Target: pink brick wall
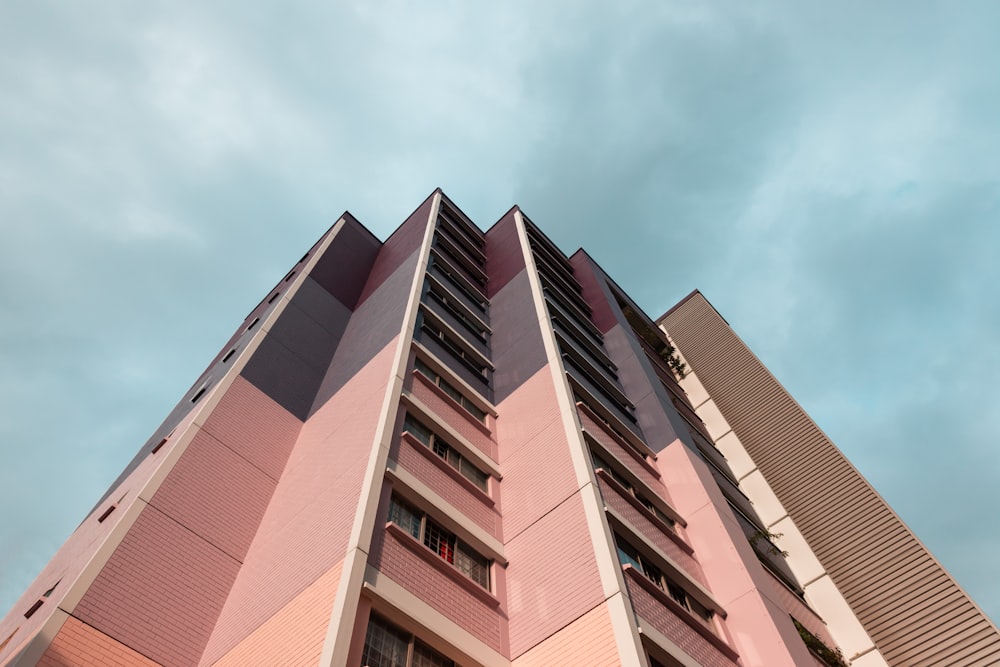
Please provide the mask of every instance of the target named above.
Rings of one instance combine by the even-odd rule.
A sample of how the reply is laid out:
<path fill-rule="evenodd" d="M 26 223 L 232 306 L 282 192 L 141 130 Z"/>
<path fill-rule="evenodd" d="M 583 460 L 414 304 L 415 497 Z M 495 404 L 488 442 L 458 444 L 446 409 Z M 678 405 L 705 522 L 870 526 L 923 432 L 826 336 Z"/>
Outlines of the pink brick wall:
<path fill-rule="evenodd" d="M 614 510 L 640 532 L 642 536 L 662 551 L 697 581 L 702 584 L 706 584 L 702 568 L 692 556 L 678 545 L 665 531 L 669 529 L 659 527 L 608 482 L 599 477 L 598 482 L 602 496 L 607 506 Z"/>
<path fill-rule="evenodd" d="M 626 585 L 636 614 L 694 658 L 704 667 L 728 667 L 736 664 L 676 614 L 669 609 L 641 586 L 626 576 Z"/>
<path fill-rule="evenodd" d="M 616 667 L 622 664 L 606 604 L 601 604 L 549 637 L 513 661 L 510 667 L 552 667 L 556 665 L 575 665 L 591 667 Z"/>
<path fill-rule="evenodd" d="M 376 540 L 380 541 L 380 547 L 372 549 L 372 563 L 377 569 L 424 601 L 451 620 L 495 650 L 500 651 L 502 626 L 498 604 L 484 601 L 481 597 L 470 592 L 414 551 L 425 550 L 431 558 L 438 558 L 421 544 L 412 539 L 408 545 L 401 542 L 409 537 L 399 537 L 381 528 L 376 528 Z M 469 580 L 472 586 L 479 585 Z"/>
<path fill-rule="evenodd" d="M 211 662 L 225 654 L 344 558 L 357 504 L 394 358 L 396 339 L 393 339 L 305 424 L 253 542 L 205 652 L 205 660 Z M 343 345 L 352 346 L 346 335 Z"/>
<path fill-rule="evenodd" d="M 242 377 L 237 377 L 226 394 L 206 421 L 203 429 L 234 452 L 275 481 L 279 478 L 303 423 Z"/>
<path fill-rule="evenodd" d="M 507 572 L 508 607 L 510 616 L 510 656 L 516 658 L 585 614 L 603 601 L 603 594 L 591 539 L 588 529 L 582 501 L 579 494 L 575 494 L 549 511 L 505 544 L 505 554 L 509 561 Z"/>
<path fill-rule="evenodd" d="M 155 454 L 146 455 L 118 486 L 109 492 L 106 499 L 91 512 L 63 545 L 0 623 L 0 642 L 15 633 L 6 647 L 0 650 L 0 664 L 13 655 L 32 637 L 51 616 L 84 568 L 128 510 L 138 500 L 138 492 L 148 481 L 191 420 L 190 415 L 178 426 L 176 434 Z M 27 620 L 23 615 L 49 588 L 60 582 L 49 598 L 45 598 L 42 606 Z M 98 522 L 98 517 L 114 504 L 117 508 L 102 522 Z"/>
<path fill-rule="evenodd" d="M 497 457 L 496 444 L 484 429 L 484 425 L 451 399 L 442 395 L 441 389 L 431 384 L 419 371 L 411 374 L 409 382 L 411 391 L 416 398 L 426 405 L 443 421 L 453 428 L 486 455 L 495 461 Z"/>
<path fill-rule="evenodd" d="M 578 485 L 560 411 L 557 405 L 550 368 L 544 367 L 525 382 L 497 408 L 501 417 L 497 422 L 503 493 L 503 533 L 507 539 L 516 535 L 578 490 Z"/>
<path fill-rule="evenodd" d="M 497 293 L 515 276 L 524 269 L 525 263 L 518 236 L 514 215 L 514 208 L 507 213 L 487 232 L 485 251 L 488 258 L 486 268 L 489 279 L 487 286 L 488 292 L 487 296 L 491 298 Z"/>
<path fill-rule="evenodd" d="M 82 621 L 158 662 L 169 665 L 191 665 L 196 664 L 239 568 L 237 561 L 155 508 L 146 507 L 75 609 L 75 615 Z"/>
<path fill-rule="evenodd" d="M 244 667 L 248 665 L 274 665 L 312 667 L 318 664 L 325 639 L 334 599 L 341 575 L 342 563 L 338 563 L 214 664 L 220 667 Z"/>
<path fill-rule="evenodd" d="M 73 617 L 69 617 L 37 664 L 40 667 L 153 667 L 158 664 L 151 660 Z"/>
<path fill-rule="evenodd" d="M 400 465 L 454 506 L 475 523 L 495 537 L 500 538 L 500 517 L 493 507 L 463 485 L 442 469 L 448 465 L 428 448 L 422 445 L 415 445 L 404 439 L 399 439 L 396 459 Z"/>
<path fill-rule="evenodd" d="M 615 312 L 617 308 L 612 306 L 605 291 L 599 283 L 585 252 L 581 248 L 570 258 L 570 262 L 574 269 L 574 276 L 583 290 L 584 297 L 592 309 L 591 318 L 593 322 L 602 333 L 606 333 L 618 323 Z"/>
<path fill-rule="evenodd" d="M 202 430 L 195 437 L 149 503 L 186 528 L 242 563 L 277 482 Z"/>

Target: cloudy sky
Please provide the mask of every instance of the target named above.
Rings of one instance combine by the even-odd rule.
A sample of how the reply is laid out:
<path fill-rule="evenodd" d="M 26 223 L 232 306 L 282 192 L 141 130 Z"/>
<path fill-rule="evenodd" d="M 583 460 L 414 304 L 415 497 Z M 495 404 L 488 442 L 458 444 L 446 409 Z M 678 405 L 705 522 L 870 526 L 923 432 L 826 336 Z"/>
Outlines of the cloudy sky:
<path fill-rule="evenodd" d="M 578 2 L 288 2 L 270 11 L 242 2 L 55 3 L 5 3 L 0 20 L 0 612 L 4 614 L 262 295 L 347 208 L 383 239 L 437 185 L 485 229 L 516 202 L 568 253 L 583 245 L 653 317 L 698 287 L 987 612 L 1000 619 L 1000 520 L 1000 350 L 1000 225 L 1000 5 L 993 2 Z"/>

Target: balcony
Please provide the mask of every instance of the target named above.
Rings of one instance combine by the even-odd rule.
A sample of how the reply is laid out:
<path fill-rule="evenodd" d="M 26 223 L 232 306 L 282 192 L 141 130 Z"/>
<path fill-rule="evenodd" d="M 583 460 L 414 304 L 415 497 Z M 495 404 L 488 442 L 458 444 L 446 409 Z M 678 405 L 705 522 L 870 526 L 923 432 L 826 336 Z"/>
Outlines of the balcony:
<path fill-rule="evenodd" d="M 738 664 L 738 654 L 708 626 L 716 620 L 703 621 L 695 617 L 631 565 L 624 565 L 625 582 L 634 611 L 641 627 L 649 627 L 665 637 L 702 665 L 709 667 L 731 667 Z"/>
<path fill-rule="evenodd" d="M 450 292 L 459 296 L 463 303 L 475 311 L 483 314 L 487 313 L 488 300 L 479 287 L 463 276 L 460 271 L 451 264 L 443 253 L 432 249 L 431 260 L 427 273 L 449 288 Z"/>
<path fill-rule="evenodd" d="M 628 469 L 630 473 L 651 489 L 660 486 L 660 474 L 647 458 L 652 453 L 645 444 L 632 443 L 626 435 L 607 424 L 584 403 L 578 402 L 576 406 L 585 437 L 594 442 L 601 449 Z"/>
<path fill-rule="evenodd" d="M 585 393 L 611 413 L 638 437 L 639 429 L 636 418 L 632 412 L 633 407 L 620 391 L 608 388 L 606 379 L 603 384 L 592 372 L 588 372 L 584 364 L 574 359 L 574 357 L 564 351 L 562 356 L 566 373 Z"/>
<path fill-rule="evenodd" d="M 473 348 L 483 356 L 489 358 L 491 353 L 488 343 L 488 332 L 476 318 L 472 318 L 454 303 L 458 299 L 449 293 L 443 295 L 432 290 L 425 293 L 423 300 L 424 307 L 430 309 L 436 317 L 446 324 L 462 337 L 462 341 Z"/>
<path fill-rule="evenodd" d="M 675 563 L 689 576 L 702 585 L 706 584 L 701 566 L 693 557 L 693 549 L 669 526 L 665 524 L 637 499 L 618 484 L 606 470 L 597 469 L 598 484 L 605 506 L 617 520 L 626 522 L 639 536 L 658 549 Z"/>
<path fill-rule="evenodd" d="M 617 374 L 601 361 L 586 348 L 578 344 L 575 339 L 568 335 L 561 326 L 553 326 L 554 332 L 561 352 L 571 354 L 576 362 L 584 365 L 590 372 L 602 385 L 606 385 L 609 390 L 621 395 L 622 400 L 628 401 L 621 389 Z"/>
<path fill-rule="evenodd" d="M 762 529 L 740 511 L 733 511 L 744 532 L 760 561 L 771 573 L 799 596 L 803 595 L 803 591 L 795 576 L 786 562 L 785 554 L 772 541 L 766 529 Z"/>
<path fill-rule="evenodd" d="M 477 290 L 484 290 L 488 278 L 478 263 L 462 250 L 458 244 L 438 230 L 434 237 L 434 247 L 440 250 L 454 268 L 469 282 L 476 286 Z"/>
<path fill-rule="evenodd" d="M 603 335 L 590 319 L 589 314 L 583 311 L 568 300 L 562 292 L 551 284 L 544 276 L 540 275 L 542 290 L 547 302 L 556 304 L 559 310 L 593 338 L 596 344 L 603 346 Z"/>

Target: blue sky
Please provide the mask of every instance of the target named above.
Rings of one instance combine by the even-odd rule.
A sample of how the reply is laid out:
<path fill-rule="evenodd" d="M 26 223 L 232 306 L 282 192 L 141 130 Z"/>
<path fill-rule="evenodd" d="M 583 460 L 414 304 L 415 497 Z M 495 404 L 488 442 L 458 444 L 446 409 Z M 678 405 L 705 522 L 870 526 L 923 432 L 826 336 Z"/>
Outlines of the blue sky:
<path fill-rule="evenodd" d="M 57 3 L 43 1 L 5 5 L 0 26 L 0 352 L 0 614 L 7 610 L 263 294 L 346 208 L 383 238 L 437 185 L 485 229 L 516 202 L 568 253 L 583 245 L 654 318 L 698 287 L 985 610 L 1000 618 L 1000 584 L 993 567 L 1000 553 L 1000 409 L 1000 298 L 1000 72 L 999 5 L 992 3 L 735 3 L 674 1 L 601 3 L 291 2 L 270 9 L 239 3 Z"/>

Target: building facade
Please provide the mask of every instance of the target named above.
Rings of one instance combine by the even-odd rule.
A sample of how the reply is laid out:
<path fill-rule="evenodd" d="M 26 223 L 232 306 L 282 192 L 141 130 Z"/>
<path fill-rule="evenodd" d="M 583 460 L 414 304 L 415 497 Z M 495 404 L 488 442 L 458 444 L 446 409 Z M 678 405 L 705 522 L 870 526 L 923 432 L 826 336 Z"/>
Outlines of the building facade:
<path fill-rule="evenodd" d="M 665 324 L 695 372 L 678 382 L 683 362 L 662 331 L 582 250 L 567 258 L 516 206 L 484 233 L 437 190 L 386 241 L 379 241 L 347 212 L 264 298 L 0 624 L 0 665 L 252 665 L 538 667 L 555 665 L 706 666 L 988 664 L 998 651 L 980 631 L 979 654 L 941 648 L 934 663 L 883 633 L 885 609 L 856 594 L 862 565 L 842 566 L 838 550 L 810 532 L 816 510 L 799 508 L 783 480 L 770 489 L 769 461 L 746 471 L 758 454 L 715 379 L 687 322 Z M 886 589 L 896 608 L 932 598 Z M 797 531 L 785 530 L 775 507 L 787 507 Z M 726 449 L 730 430 L 740 434 L 741 451 Z M 955 631 L 941 641 L 964 642 L 972 636 Z M 978 629 L 996 630 L 983 615 Z"/>

